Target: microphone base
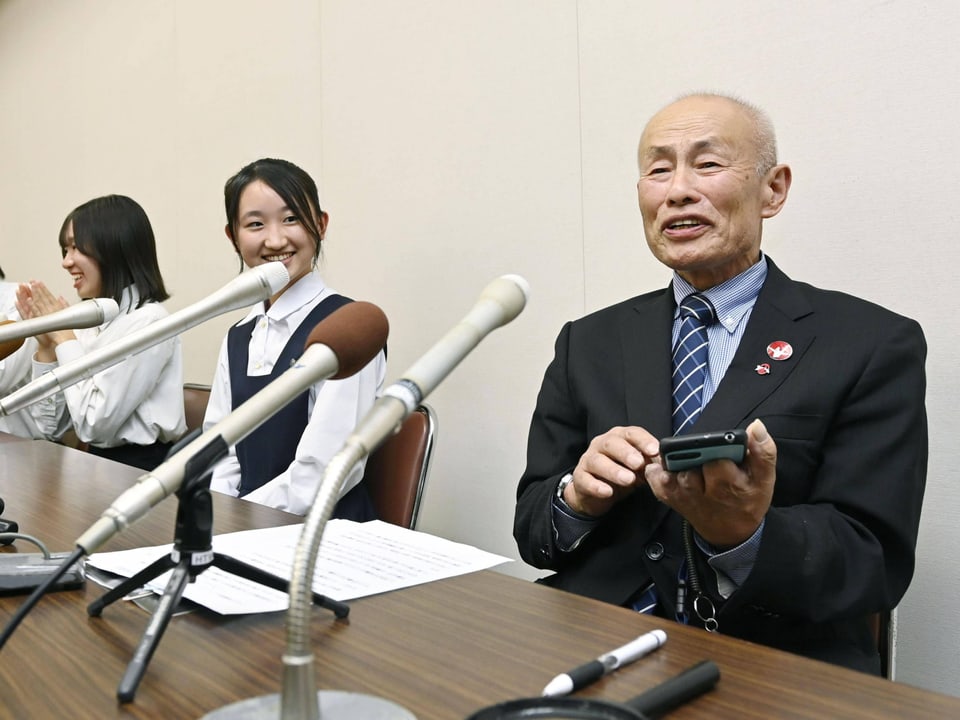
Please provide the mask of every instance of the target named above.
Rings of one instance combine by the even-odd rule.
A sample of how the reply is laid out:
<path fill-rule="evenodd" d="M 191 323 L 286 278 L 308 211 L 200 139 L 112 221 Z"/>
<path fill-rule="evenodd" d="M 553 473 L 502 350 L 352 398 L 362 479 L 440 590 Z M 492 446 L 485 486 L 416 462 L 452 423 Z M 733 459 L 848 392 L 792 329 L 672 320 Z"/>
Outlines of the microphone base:
<path fill-rule="evenodd" d="M 413 720 L 417 717 L 404 708 L 390 701 L 369 695 L 339 691 L 324 691 L 317 692 L 321 720 Z M 230 704 L 204 715 L 200 720 L 275 720 L 281 717 L 281 697 L 279 693 L 249 699 Z"/>
<path fill-rule="evenodd" d="M 64 552 L 60 553 L 51 553 L 48 559 L 41 554 L 7 553 L 0 555 L 0 595 L 30 592 L 36 587 L 49 579 L 51 575 L 60 572 L 62 563 L 71 553 Z M 78 560 L 67 569 L 49 590 L 69 590 L 83 587 L 85 580 L 84 563 Z"/>

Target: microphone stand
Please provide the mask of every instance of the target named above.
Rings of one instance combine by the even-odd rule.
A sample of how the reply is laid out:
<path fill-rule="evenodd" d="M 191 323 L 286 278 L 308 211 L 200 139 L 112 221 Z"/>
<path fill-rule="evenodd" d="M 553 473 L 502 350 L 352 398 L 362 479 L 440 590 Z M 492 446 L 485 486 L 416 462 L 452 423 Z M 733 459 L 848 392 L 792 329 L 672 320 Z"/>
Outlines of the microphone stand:
<path fill-rule="evenodd" d="M 334 510 L 343 482 L 353 467 L 399 429 L 402 422 L 436 386 L 490 331 L 513 320 L 525 306 L 529 290 L 526 280 L 519 276 L 507 275 L 490 282 L 469 314 L 409 369 L 405 376 L 386 389 L 328 465 L 306 519 L 296 548 L 290 585 L 290 602 L 287 615 L 287 646 L 283 656 L 284 670 L 281 695 L 262 696 L 231 704 L 204 716 L 203 720 L 277 718 L 279 709 L 282 720 L 354 720 L 359 718 L 383 720 L 415 720 L 413 714 L 395 703 L 370 695 L 331 691 L 317 691 L 309 628 L 310 591 L 323 531 Z"/>
<path fill-rule="evenodd" d="M 132 701 L 149 662 L 180 600 L 188 582 L 193 582 L 200 573 L 212 566 L 276 590 L 288 592 L 289 582 L 246 563 L 212 551 L 213 510 L 210 483 L 212 471 L 206 470 L 202 476 L 185 481 L 176 492 L 179 503 L 176 518 L 173 549 L 167 556 L 159 559 L 90 603 L 87 610 L 89 616 L 98 617 L 106 606 L 120 599 L 171 569 L 171 574 L 158 605 L 122 678 L 117 691 L 119 702 L 126 703 Z M 314 603 L 332 611 L 339 620 L 349 615 L 349 605 L 313 592 L 312 597 Z M 169 451 L 172 456 L 182 443 L 192 441 L 190 436 Z"/>
<path fill-rule="evenodd" d="M 380 697 L 359 693 L 316 689 L 314 658 L 310 645 L 309 620 L 309 596 L 322 533 L 339 499 L 339 490 L 352 468 L 372 450 L 351 435 L 343 448 L 330 460 L 307 517 L 295 551 L 289 594 L 290 598 L 286 624 L 287 646 L 282 658 L 284 664 L 282 693 L 249 698 L 220 708 L 204 716 L 202 720 L 241 720 L 266 719 L 341 720 L 375 719 L 380 720 L 416 720 L 416 716 L 398 704 Z"/>

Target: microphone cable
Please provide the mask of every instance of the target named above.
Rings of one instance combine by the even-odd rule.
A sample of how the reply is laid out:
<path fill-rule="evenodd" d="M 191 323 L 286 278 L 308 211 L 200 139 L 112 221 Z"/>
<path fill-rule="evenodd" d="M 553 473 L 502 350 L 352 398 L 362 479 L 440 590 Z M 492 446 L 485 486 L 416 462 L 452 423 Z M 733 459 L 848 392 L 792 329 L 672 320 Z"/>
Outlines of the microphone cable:
<path fill-rule="evenodd" d="M 51 573 L 44 582 L 37 586 L 27 599 L 9 620 L 0 637 L 0 651 L 27 614 L 37 603 L 54 583 L 60 579 L 74 563 L 80 561 L 84 554 L 83 548 L 77 547 L 64 561 L 64 562 Z"/>

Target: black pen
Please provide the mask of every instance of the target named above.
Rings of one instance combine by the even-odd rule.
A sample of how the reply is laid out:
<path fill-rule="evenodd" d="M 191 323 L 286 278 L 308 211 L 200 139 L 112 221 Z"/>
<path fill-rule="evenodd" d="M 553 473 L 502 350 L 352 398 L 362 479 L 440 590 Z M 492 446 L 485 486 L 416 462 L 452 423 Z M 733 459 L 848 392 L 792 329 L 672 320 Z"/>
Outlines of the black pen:
<path fill-rule="evenodd" d="M 574 669 L 553 678 L 543 690 L 542 696 L 555 696 L 568 694 L 587 686 L 612 671 L 644 656 L 663 645 L 667 637 L 664 631 L 659 629 L 644 634 L 627 644 Z"/>

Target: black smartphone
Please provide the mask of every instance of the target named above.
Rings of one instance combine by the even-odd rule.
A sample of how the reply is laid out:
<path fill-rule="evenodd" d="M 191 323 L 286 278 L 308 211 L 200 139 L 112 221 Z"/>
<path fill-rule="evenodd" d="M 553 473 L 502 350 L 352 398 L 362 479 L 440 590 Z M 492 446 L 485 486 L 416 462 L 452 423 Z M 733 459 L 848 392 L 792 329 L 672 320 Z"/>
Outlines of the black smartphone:
<path fill-rule="evenodd" d="M 738 464 L 744 460 L 746 443 L 746 431 L 742 429 L 729 430 L 674 436 L 660 439 L 660 456 L 667 471 L 674 472 L 693 467 L 697 467 L 709 461 L 720 459 L 729 459 Z"/>

